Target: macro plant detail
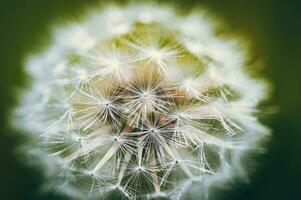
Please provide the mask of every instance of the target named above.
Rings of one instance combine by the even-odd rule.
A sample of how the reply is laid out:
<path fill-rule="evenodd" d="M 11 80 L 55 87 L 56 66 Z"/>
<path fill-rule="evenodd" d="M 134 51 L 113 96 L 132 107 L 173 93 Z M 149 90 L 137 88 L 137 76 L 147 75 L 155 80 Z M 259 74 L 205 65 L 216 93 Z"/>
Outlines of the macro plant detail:
<path fill-rule="evenodd" d="M 269 132 L 257 119 L 257 105 L 266 95 L 266 86 L 264 82 L 252 78 L 244 67 L 246 57 L 236 41 L 219 38 L 214 32 L 213 22 L 206 18 L 200 11 L 186 15 L 181 15 L 164 5 L 144 4 L 130 4 L 126 6 L 110 6 L 96 12 L 78 23 L 55 30 L 53 44 L 45 51 L 29 58 L 27 67 L 33 83 L 31 89 L 24 96 L 22 103 L 17 111 L 19 122 L 18 126 L 32 133 L 33 140 L 27 154 L 37 159 L 46 176 L 48 186 L 53 188 L 76 199 L 87 199 L 108 198 L 113 194 L 128 199 L 151 199 L 155 198 L 184 199 L 186 194 L 195 199 L 206 198 L 211 186 L 222 183 L 236 174 L 243 173 L 242 160 L 247 152 L 256 149 L 257 142 Z M 191 192 L 194 187 L 198 188 L 198 194 L 194 197 Z"/>

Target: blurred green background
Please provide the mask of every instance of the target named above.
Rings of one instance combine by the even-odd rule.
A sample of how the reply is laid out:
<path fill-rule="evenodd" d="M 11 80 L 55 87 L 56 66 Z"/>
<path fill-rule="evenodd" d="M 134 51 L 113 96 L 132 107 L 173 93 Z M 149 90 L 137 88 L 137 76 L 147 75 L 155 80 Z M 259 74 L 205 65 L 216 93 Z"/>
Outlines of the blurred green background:
<path fill-rule="evenodd" d="M 267 146 L 268 150 L 265 155 L 258 156 L 255 161 L 259 163 L 255 172 L 251 175 L 249 184 L 238 183 L 230 189 L 223 191 L 218 199 L 245 200 L 280 200 L 301 199 L 301 112 L 299 104 L 301 99 L 301 0 L 199 0 L 179 0 L 170 2 L 180 4 L 184 10 L 199 5 L 204 5 L 217 14 L 220 18 L 224 19 L 232 34 L 242 36 L 252 41 L 251 50 L 253 56 L 261 59 L 266 67 L 260 73 L 272 82 L 274 89 L 273 95 L 267 105 L 277 105 L 279 112 L 267 117 L 266 124 L 272 128 L 273 135 Z M 24 56 L 42 46 L 49 38 L 49 25 L 71 16 L 78 16 L 86 6 L 96 6 L 99 1 L 85 0 L 2 0 L 0 6 L 0 106 L 0 200 L 37 200 L 66 199 L 54 194 L 41 194 L 38 189 L 42 181 L 39 172 L 24 165 L 13 150 L 22 142 L 22 137 L 9 127 L 8 120 L 11 109 L 18 101 L 16 94 L 16 89 L 25 84 L 25 78 L 23 62 Z"/>

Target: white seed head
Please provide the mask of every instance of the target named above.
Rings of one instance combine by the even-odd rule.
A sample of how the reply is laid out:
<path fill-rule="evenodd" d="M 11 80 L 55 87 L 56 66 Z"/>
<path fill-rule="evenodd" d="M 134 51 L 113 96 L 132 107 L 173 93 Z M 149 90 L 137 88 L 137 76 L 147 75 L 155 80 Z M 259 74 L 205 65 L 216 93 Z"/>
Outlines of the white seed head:
<path fill-rule="evenodd" d="M 250 77 L 244 67 L 245 56 L 242 49 L 235 46 L 236 42 L 223 40 L 215 36 L 211 21 L 201 14 L 201 11 L 183 16 L 163 5 L 145 4 L 131 4 L 122 7 L 112 6 L 99 11 L 77 24 L 61 28 L 54 33 L 54 41 L 51 47 L 43 53 L 30 57 L 27 68 L 33 80 L 32 88 L 27 92 L 18 110 L 18 127 L 32 133 L 35 143 L 30 145 L 29 155 L 39 159 L 47 177 L 46 181 L 58 190 L 76 199 L 108 199 L 114 193 L 128 199 L 149 199 L 162 197 L 169 199 L 185 199 L 189 194 L 191 199 L 202 199 L 208 197 L 207 193 L 212 185 L 218 185 L 243 170 L 241 163 L 243 157 L 250 150 L 255 148 L 258 140 L 269 131 L 259 123 L 256 115 L 258 103 L 265 97 L 266 85 Z M 191 193 L 192 187 L 197 187 L 198 194 Z"/>

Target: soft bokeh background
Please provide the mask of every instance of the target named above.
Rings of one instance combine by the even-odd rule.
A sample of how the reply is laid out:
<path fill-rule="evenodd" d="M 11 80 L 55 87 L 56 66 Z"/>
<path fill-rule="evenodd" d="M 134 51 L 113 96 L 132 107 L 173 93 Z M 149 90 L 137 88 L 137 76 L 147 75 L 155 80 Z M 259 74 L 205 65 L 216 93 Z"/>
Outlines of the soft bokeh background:
<path fill-rule="evenodd" d="M 223 191 L 218 199 L 245 200 L 280 200 L 301 199 L 301 112 L 299 104 L 301 99 L 301 0 L 206 0 L 202 1 L 184 0 L 171 1 L 180 4 L 184 10 L 199 5 L 204 5 L 224 19 L 232 34 L 245 37 L 252 41 L 251 50 L 254 57 L 261 58 L 262 63 L 266 66 L 260 73 L 271 81 L 274 86 L 273 96 L 267 105 L 275 105 L 279 108 L 277 114 L 269 115 L 264 122 L 273 129 L 273 135 L 268 145 L 268 150 L 265 155 L 258 156 L 255 161 L 259 163 L 248 184 L 238 182 L 230 189 Z M 23 142 L 23 138 L 10 128 L 8 122 L 9 113 L 19 100 L 16 95 L 16 88 L 25 84 L 24 77 L 23 60 L 25 55 L 38 49 L 47 43 L 50 36 L 48 32 L 50 25 L 67 18 L 77 16 L 85 7 L 97 5 L 98 1 L 84 0 L 2 0 L 0 4 L 0 112 L 0 200 L 57 200 L 66 198 L 50 194 L 41 194 L 38 189 L 42 181 L 39 172 L 24 165 L 20 160 L 13 149 Z"/>

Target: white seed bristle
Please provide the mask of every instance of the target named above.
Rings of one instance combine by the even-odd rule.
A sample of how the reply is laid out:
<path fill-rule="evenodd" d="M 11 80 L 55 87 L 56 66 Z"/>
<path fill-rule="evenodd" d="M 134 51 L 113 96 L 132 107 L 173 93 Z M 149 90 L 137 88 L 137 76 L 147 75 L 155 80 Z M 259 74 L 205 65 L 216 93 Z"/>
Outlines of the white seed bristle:
<path fill-rule="evenodd" d="M 117 193 L 128 199 L 152 199 L 162 197 L 172 199 L 184 199 L 193 185 L 199 187 L 200 194 L 194 194 L 201 199 L 207 197 L 207 188 L 230 177 L 240 165 L 243 154 L 256 146 L 256 141 L 269 131 L 259 123 L 255 115 L 257 105 L 264 96 L 266 87 L 260 82 L 255 81 L 243 71 L 244 56 L 233 44 L 216 37 L 209 20 L 198 14 L 178 16 L 175 11 L 166 7 L 146 4 L 138 5 L 131 4 L 125 7 L 110 7 L 73 26 L 56 31 L 53 46 L 47 51 L 31 58 L 28 63 L 29 72 L 33 79 L 33 87 L 24 98 L 24 102 L 18 111 L 19 119 L 22 123 L 20 127 L 35 133 L 33 137 L 40 136 L 41 144 L 32 145 L 32 152 L 43 161 L 49 180 L 61 180 L 67 184 L 56 185 L 60 191 L 70 195 L 77 195 L 76 199 L 105 199 L 109 193 Z"/>

